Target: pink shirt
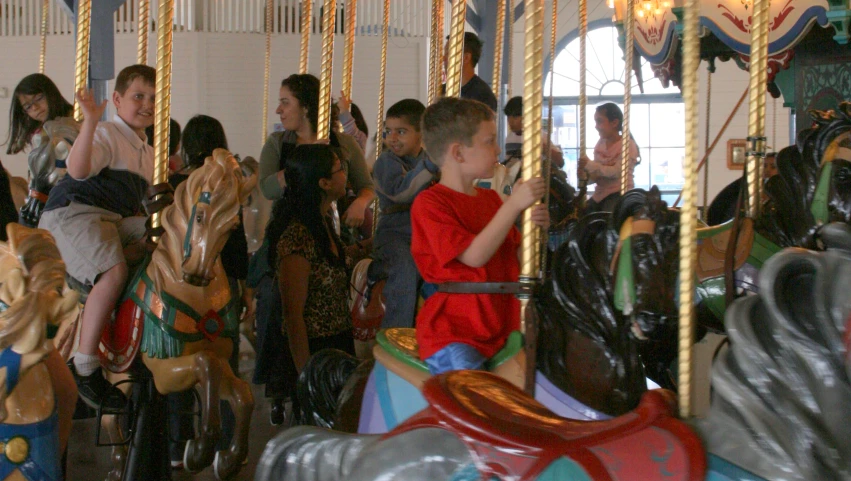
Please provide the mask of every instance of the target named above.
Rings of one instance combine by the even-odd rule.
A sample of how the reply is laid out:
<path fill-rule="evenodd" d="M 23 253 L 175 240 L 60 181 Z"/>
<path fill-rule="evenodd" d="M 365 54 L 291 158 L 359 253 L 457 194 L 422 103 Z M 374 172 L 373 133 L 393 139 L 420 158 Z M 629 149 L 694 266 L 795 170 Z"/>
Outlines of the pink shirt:
<path fill-rule="evenodd" d="M 589 182 L 597 184 L 592 200 L 599 202 L 609 195 L 620 191 L 620 182 L 622 147 L 622 139 L 609 143 L 601 138 L 596 145 L 594 151 L 594 160 L 588 162 L 586 169 L 589 175 Z M 634 178 L 633 171 L 638 159 L 638 151 L 635 141 L 630 142 L 627 186 L 627 190 L 634 188 Z"/>

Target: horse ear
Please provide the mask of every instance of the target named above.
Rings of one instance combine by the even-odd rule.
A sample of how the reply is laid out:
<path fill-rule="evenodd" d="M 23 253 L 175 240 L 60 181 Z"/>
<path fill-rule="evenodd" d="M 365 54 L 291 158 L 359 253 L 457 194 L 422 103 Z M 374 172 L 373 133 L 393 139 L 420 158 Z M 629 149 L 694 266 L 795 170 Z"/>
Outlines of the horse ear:
<path fill-rule="evenodd" d="M 241 204 L 246 203 L 251 193 L 257 184 L 258 180 L 259 163 L 252 157 L 249 156 L 239 162 L 240 170 L 242 175 L 239 181 L 240 187 L 239 199 Z"/>

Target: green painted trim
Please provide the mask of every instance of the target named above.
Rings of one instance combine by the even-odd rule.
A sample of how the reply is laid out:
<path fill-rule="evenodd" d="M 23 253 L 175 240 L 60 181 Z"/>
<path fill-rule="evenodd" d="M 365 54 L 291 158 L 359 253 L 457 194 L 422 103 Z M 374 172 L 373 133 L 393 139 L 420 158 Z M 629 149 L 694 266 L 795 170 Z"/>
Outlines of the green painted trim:
<path fill-rule="evenodd" d="M 698 240 L 702 240 L 713 237 L 718 234 L 722 233 L 731 229 L 733 225 L 733 219 L 726 222 L 718 225 L 700 228 L 701 229 L 697 229 L 697 236 Z"/>
<path fill-rule="evenodd" d="M 747 261 L 750 264 L 760 269 L 764 263 L 772 256 L 781 250 L 781 247 L 775 244 L 757 232 L 755 232 L 753 245 Z"/>
<path fill-rule="evenodd" d="M 504 347 L 487 362 L 487 367 L 490 372 L 519 353 L 524 347 L 524 335 L 519 331 L 512 331 L 509 336 Z"/>
<path fill-rule="evenodd" d="M 631 309 L 635 305 L 636 293 L 634 275 L 632 262 L 631 241 L 631 236 L 623 241 L 619 255 L 617 269 L 615 276 L 614 291 L 614 305 L 619 311 L 623 312 L 628 303 Z"/>
<path fill-rule="evenodd" d="M 405 353 L 397 348 L 388 340 L 384 329 L 381 329 L 376 336 L 376 342 L 387 352 L 397 359 L 410 366 L 428 373 L 429 371 L 427 365 L 422 360 L 409 356 Z"/>
<path fill-rule="evenodd" d="M 829 217 L 828 210 L 828 203 L 830 191 L 833 166 L 832 162 L 828 162 L 823 166 L 815 192 L 811 206 L 811 212 L 817 224 L 823 224 L 827 223 Z"/>
<path fill-rule="evenodd" d="M 796 98 L 795 80 L 796 61 L 794 57 L 790 62 L 788 69 L 784 69 L 778 72 L 775 77 L 774 82 L 779 89 L 783 98 L 783 107 L 790 108 L 795 108 L 796 106 L 795 102 Z M 774 145 L 775 151 L 779 151 L 782 146 Z"/>

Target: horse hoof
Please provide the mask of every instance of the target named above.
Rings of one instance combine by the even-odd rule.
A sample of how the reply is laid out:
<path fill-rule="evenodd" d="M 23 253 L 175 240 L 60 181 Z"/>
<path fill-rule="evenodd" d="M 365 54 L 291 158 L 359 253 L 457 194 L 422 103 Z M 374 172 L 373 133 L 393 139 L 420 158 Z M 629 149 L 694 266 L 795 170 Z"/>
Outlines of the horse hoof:
<path fill-rule="evenodd" d="M 236 461 L 234 456 L 228 456 L 229 452 L 227 451 L 220 451 L 215 453 L 215 457 L 213 463 L 214 474 L 218 480 L 223 481 L 227 480 L 234 476 L 242 467 L 243 463 L 235 462 Z"/>
<path fill-rule="evenodd" d="M 213 445 L 211 441 L 204 442 L 203 440 L 199 442 L 197 439 L 187 440 L 183 459 L 184 469 L 192 473 L 197 473 L 213 463 L 214 455 Z M 205 445 L 210 447 L 209 452 L 205 449 Z"/>

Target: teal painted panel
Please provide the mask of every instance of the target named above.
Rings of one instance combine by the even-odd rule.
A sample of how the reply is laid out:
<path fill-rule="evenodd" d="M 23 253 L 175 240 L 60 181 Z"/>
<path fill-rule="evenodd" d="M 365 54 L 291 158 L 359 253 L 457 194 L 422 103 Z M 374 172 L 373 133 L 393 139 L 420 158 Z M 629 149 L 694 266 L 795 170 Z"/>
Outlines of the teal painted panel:
<path fill-rule="evenodd" d="M 592 481 L 592 478 L 586 473 L 582 467 L 572 460 L 562 457 L 557 460 L 548 467 L 537 479 L 537 481 Z"/>

